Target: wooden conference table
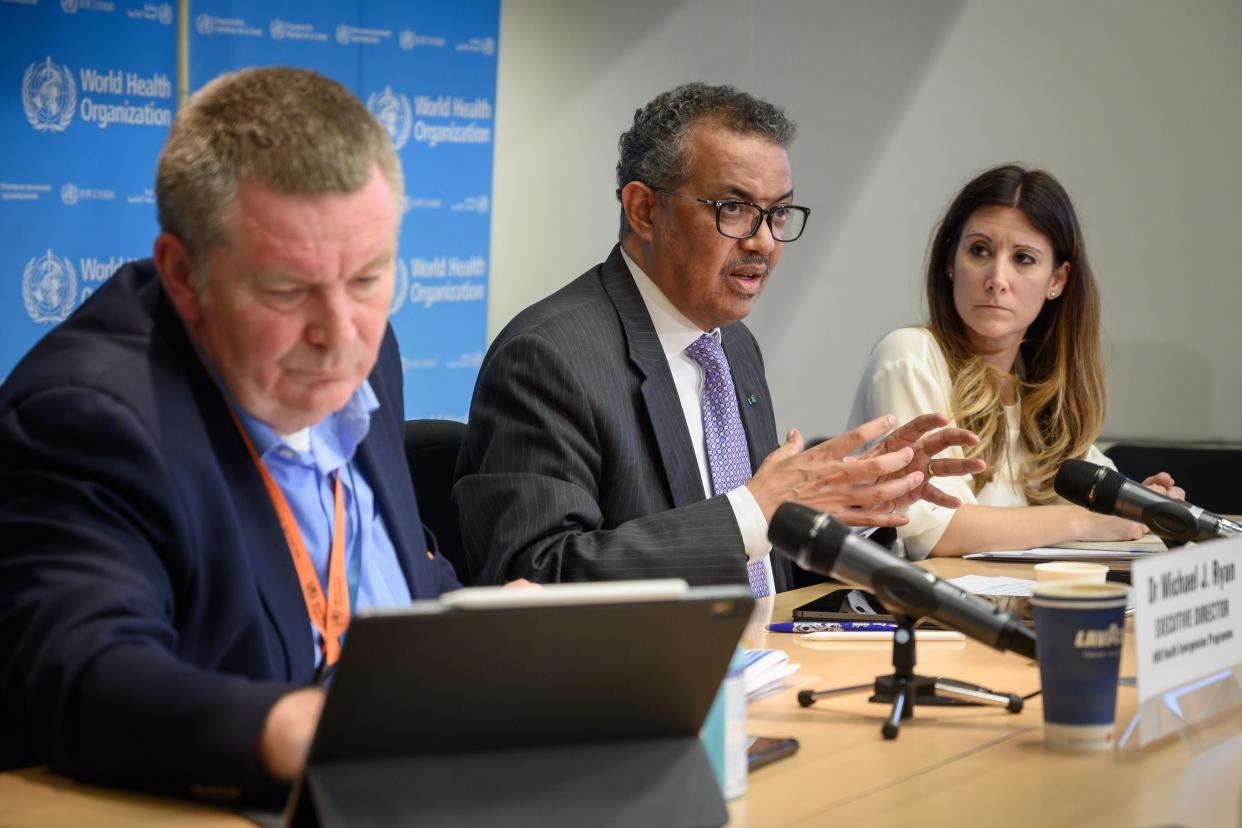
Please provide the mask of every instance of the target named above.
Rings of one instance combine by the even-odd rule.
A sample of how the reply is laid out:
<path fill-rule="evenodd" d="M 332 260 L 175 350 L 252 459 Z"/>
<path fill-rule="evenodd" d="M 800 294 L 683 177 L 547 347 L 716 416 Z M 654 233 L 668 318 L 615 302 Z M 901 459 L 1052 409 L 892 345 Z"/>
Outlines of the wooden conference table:
<path fill-rule="evenodd" d="M 1235 711 L 1197 729 L 1142 750 L 1131 748 L 1103 755 L 1060 755 L 1043 749 L 1040 698 L 1030 699 L 1020 715 L 989 707 L 918 708 L 894 742 L 881 739 L 880 727 L 889 707 L 866 702 L 867 692 L 826 699 L 805 710 L 796 703 L 796 690 L 861 684 L 890 671 L 891 648 L 887 642 L 800 642 L 794 635 L 766 633 L 759 624 L 747 631 L 747 646 L 783 647 L 801 667 L 798 685 L 749 706 L 749 731 L 755 735 L 796 737 L 802 745 L 797 754 L 751 774 L 747 796 L 730 803 L 731 826 L 949 826 L 991 825 L 1022 826 L 1242 826 L 1242 711 Z M 229 812 L 174 800 L 79 785 L 40 768 L 0 774 L 0 828 L 23 826 L 244 826 L 252 823 Z M 918 643 L 918 672 L 941 675 L 1024 695 L 1039 688 L 1037 666 L 1014 654 L 1001 654 L 975 642 L 922 642 Z M 970 573 L 1030 577 L 1029 566 L 948 560 L 928 564 L 943 578 Z M 824 584 L 777 596 L 771 618 L 787 621 L 794 607 L 832 588 Z M 1118 727 L 1122 729 L 1137 707 L 1134 687 L 1119 689 Z M 1133 676 L 1133 634 L 1125 644 L 1121 674 Z"/>
<path fill-rule="evenodd" d="M 917 707 L 895 741 L 882 740 L 879 728 L 891 707 L 867 702 L 868 692 L 825 699 L 804 710 L 797 705 L 795 688 L 748 707 L 748 729 L 752 735 L 795 736 L 802 744 L 797 755 L 752 773 L 746 796 L 730 804 L 731 826 L 971 826 L 1242 826 L 1242 712 L 1236 710 L 1190 733 L 1157 742 L 1144 751 L 1132 748 L 1101 755 L 1065 755 L 1047 751 L 1042 744 L 1042 708 L 1038 695 L 1017 715 L 995 707 Z M 974 642 L 921 642 L 917 643 L 919 674 L 944 676 L 1024 696 L 1040 687 L 1036 663 Z M 802 666 L 799 674 L 817 689 L 863 683 L 891 670 L 889 643 L 789 642 L 790 634 L 763 634 L 751 628 L 747 646 L 779 646 Z M 970 573 L 1033 578 L 1030 565 L 952 560 L 929 561 L 927 567 L 946 579 Z M 778 595 L 772 617 L 786 621 L 795 607 L 830 588 L 826 584 Z M 1134 686 L 1119 687 L 1117 717 L 1119 734 L 1138 706 Z M 1127 629 L 1121 676 L 1134 676 L 1133 631 Z"/>

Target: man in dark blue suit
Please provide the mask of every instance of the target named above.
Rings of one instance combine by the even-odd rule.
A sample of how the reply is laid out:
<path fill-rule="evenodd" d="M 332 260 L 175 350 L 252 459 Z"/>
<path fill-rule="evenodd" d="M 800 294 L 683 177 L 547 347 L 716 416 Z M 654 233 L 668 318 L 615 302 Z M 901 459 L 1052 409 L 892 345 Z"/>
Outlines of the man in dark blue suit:
<path fill-rule="evenodd" d="M 324 699 L 313 678 L 335 662 L 352 611 L 434 597 L 458 585 L 451 567 L 426 540 L 402 451 L 402 374 L 396 344 L 388 325 L 403 188 L 399 163 L 387 134 L 354 97 L 336 83 L 304 70 L 261 69 L 221 77 L 200 91 L 178 115 L 158 164 L 157 191 L 161 228 L 151 260 L 127 264 L 22 361 L 0 391 L 0 768 L 45 762 L 60 772 L 93 781 L 219 798 L 269 799 L 300 772 Z"/>

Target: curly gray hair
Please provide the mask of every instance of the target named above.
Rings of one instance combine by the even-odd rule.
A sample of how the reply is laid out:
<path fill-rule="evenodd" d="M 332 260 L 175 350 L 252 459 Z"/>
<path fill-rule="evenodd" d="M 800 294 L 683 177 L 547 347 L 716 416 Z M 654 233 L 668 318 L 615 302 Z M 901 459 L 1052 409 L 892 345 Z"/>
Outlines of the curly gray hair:
<path fill-rule="evenodd" d="M 688 177 L 693 160 L 687 138 L 692 126 L 702 120 L 712 120 L 739 134 L 766 136 L 784 149 L 795 139 L 796 125 L 785 114 L 782 108 L 726 85 L 716 86 L 695 82 L 681 85 L 658 96 L 636 111 L 631 127 L 620 136 L 617 169 L 617 198 L 627 183 L 637 181 L 653 186 L 675 188 Z M 624 238 L 629 228 L 627 217 L 621 209 L 619 237 Z"/>

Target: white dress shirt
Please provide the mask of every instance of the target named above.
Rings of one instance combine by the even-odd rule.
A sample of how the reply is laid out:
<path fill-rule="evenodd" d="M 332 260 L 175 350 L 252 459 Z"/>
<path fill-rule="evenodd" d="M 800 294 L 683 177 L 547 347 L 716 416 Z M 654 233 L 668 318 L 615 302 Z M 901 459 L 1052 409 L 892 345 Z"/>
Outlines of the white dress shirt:
<path fill-rule="evenodd" d="M 622 255 L 639 290 L 668 363 L 693 445 L 704 490 L 710 496 L 713 491 L 706 449 L 703 424 L 702 394 L 704 374 L 700 365 L 685 353 L 685 349 L 705 333 L 683 315 L 622 248 Z M 768 524 L 755 498 L 747 487 L 741 486 L 726 493 L 739 527 L 749 563 L 763 561 L 769 594 L 775 595 L 774 579 L 769 556 L 771 545 L 767 538 Z M 707 332 L 719 337 L 721 331 L 717 328 Z"/>

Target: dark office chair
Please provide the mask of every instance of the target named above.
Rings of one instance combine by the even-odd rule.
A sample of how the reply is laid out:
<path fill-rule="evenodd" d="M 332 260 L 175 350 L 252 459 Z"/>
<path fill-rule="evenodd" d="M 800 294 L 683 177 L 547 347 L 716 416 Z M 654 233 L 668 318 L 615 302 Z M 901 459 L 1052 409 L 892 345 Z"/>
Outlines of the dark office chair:
<path fill-rule="evenodd" d="M 469 572 L 463 550 L 457 510 L 451 498 L 451 493 L 457 456 L 465 431 L 465 424 L 450 420 L 418 419 L 405 421 L 404 448 L 414 485 L 419 512 L 423 522 L 435 536 L 441 553 L 453 565 L 459 581 L 468 585 Z"/>
<path fill-rule="evenodd" d="M 1189 502 L 1218 514 L 1242 514 L 1242 448 L 1215 448 L 1119 443 L 1104 452 L 1117 466 L 1121 473 L 1137 481 L 1160 471 L 1167 471 L 1185 491 Z"/>

